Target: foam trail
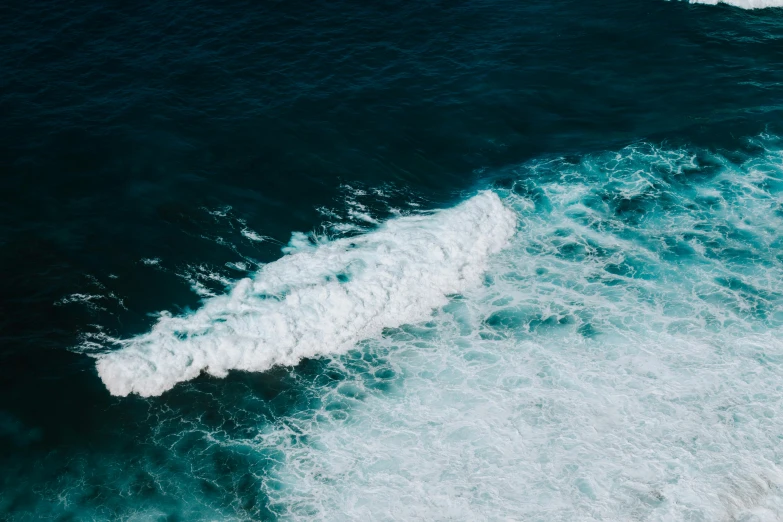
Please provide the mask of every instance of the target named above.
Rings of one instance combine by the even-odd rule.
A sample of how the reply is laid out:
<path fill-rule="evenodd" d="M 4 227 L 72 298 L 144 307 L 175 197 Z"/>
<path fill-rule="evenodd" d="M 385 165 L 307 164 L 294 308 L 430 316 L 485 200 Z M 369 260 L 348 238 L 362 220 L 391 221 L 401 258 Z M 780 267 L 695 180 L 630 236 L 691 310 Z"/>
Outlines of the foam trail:
<path fill-rule="evenodd" d="M 783 7 L 783 0 L 690 0 L 690 3 L 696 3 L 710 5 L 716 5 L 720 3 L 724 3 L 730 5 L 744 9 L 757 9 L 779 7 Z"/>
<path fill-rule="evenodd" d="M 762 135 L 728 158 L 708 151 L 635 144 L 622 150 L 570 160 L 554 158 L 531 163 L 503 176 L 513 188 L 497 191 L 517 214 L 519 226 L 506 249 L 488 259 L 486 283 L 468 290 L 419 325 L 396 329 L 362 344 L 361 349 L 327 361 L 332 385 L 314 379 L 307 392 L 310 407 L 270 423 L 260 423 L 256 436 L 216 436 L 224 447 L 235 444 L 241 457 L 276 452 L 262 487 L 280 520 L 322 520 L 729 521 L 783 521 L 783 461 L 779 436 L 783 429 L 783 156 L 779 138 Z"/>
<path fill-rule="evenodd" d="M 360 236 L 332 241 L 310 250 L 298 251 L 262 268 L 253 279 L 242 279 L 228 295 L 211 298 L 197 312 L 184 317 L 163 316 L 149 333 L 124 341 L 122 349 L 99 356 L 96 369 L 111 394 L 122 396 L 134 393 L 144 396 L 159 395 L 180 382 L 194 378 L 204 371 L 223 378 L 229 370 L 264 371 L 275 365 L 291 365 L 306 357 L 345 351 L 361 340 L 378 336 L 383 329 L 425 319 L 432 310 L 447 303 L 447 295 L 461 292 L 479 284 L 489 255 L 504 248 L 516 228 L 516 216 L 494 192 L 484 191 L 452 209 L 442 210 L 429 215 L 391 219 L 376 230 Z"/>

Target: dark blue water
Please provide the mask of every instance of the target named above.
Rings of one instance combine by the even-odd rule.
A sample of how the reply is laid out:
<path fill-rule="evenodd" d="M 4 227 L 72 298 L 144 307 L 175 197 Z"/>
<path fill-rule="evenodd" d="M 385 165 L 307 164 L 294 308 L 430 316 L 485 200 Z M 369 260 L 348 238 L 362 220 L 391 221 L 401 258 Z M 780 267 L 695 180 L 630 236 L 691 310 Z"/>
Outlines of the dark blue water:
<path fill-rule="evenodd" d="M 645 0 L 492 2 L 158 2 L 154 3 L 13 1 L 0 7 L 0 515 L 9 520 L 87 520 L 462 519 L 773 520 L 780 516 L 783 456 L 772 444 L 781 434 L 781 263 L 781 117 L 783 113 L 783 11 Z M 278 259 L 295 230 L 333 239 L 374 231 L 375 223 L 464 202 L 483 189 L 493 189 L 518 216 L 519 230 L 506 257 L 491 262 L 482 297 L 466 293 L 435 313 L 448 313 L 464 299 L 477 326 L 460 334 L 479 343 L 499 343 L 492 355 L 467 357 L 476 363 L 532 369 L 534 358 L 510 362 L 501 358 L 532 343 L 583 346 L 578 353 L 604 354 L 655 337 L 644 364 L 627 363 L 646 379 L 657 371 L 660 385 L 611 382 L 602 390 L 637 389 L 642 406 L 619 407 L 612 422 L 638 430 L 617 439 L 618 453 L 637 453 L 644 464 L 586 449 L 548 470 L 535 451 L 571 431 L 556 423 L 541 432 L 517 431 L 527 447 L 500 436 L 503 414 L 483 424 L 453 414 L 436 421 L 437 414 L 491 389 L 500 405 L 507 376 L 479 384 L 480 371 L 435 386 L 458 394 L 421 413 L 446 431 L 411 422 L 402 430 L 421 454 L 391 453 L 379 469 L 367 464 L 380 450 L 356 444 L 404 422 L 390 414 L 433 395 L 417 380 L 446 371 L 432 361 L 404 362 L 411 347 L 438 352 L 459 345 L 436 321 L 391 328 L 345 355 L 315 357 L 260 373 L 231 371 L 225 379 L 204 374 L 157 397 L 112 397 L 96 371 L 93 355 L 118 348 L 113 342 L 149 332 L 162 310 L 185 316 L 241 278 Z M 703 446 L 717 456 L 713 468 L 682 471 L 675 480 L 650 475 L 683 457 L 662 456 L 671 445 L 640 426 L 675 432 L 683 424 L 650 415 L 673 407 L 680 419 L 699 419 L 708 440 L 712 421 L 745 399 L 750 432 L 729 431 Z M 535 398 L 541 390 L 578 389 L 551 376 L 566 374 L 549 360 L 517 398 L 543 416 L 529 426 L 569 417 L 568 410 Z M 751 353 L 730 339 L 746 339 L 761 335 L 749 360 L 764 361 L 765 375 L 718 356 L 682 362 L 708 345 L 735 355 Z M 431 448 L 440 441 L 494 440 L 483 453 Z M 622 318 L 623 337 L 589 340 L 612 315 Z M 324 448 L 366 467 L 338 463 L 310 473 Z M 716 381 L 700 377 L 689 391 L 663 384 L 667 375 L 681 384 L 708 365 Z M 463 463 L 463 470 L 435 466 L 430 476 L 414 470 L 440 459 Z M 608 442 L 580 440 L 584 426 L 573 431 L 577 447 L 611 447 Z M 508 289 L 497 281 L 523 281 L 524 264 L 538 280 Z M 570 293 L 538 312 L 555 287 Z M 623 401 L 589 405 L 599 417 Z M 512 487 L 482 490 L 494 474 Z M 697 325 L 683 322 L 702 313 L 696 301 L 712 308 Z M 329 416 L 331 439 L 319 432 L 321 414 Z M 725 392 L 720 382 L 733 391 L 709 407 L 705 398 Z M 600 258 L 603 276 L 581 274 Z M 646 409 L 656 392 L 671 402 Z M 533 304 L 501 309 L 522 295 Z M 741 375 L 748 389 L 732 387 L 730 376 Z M 373 483 L 373 472 L 399 478 Z M 738 457 L 749 467 L 731 475 Z M 541 491 L 533 485 L 561 476 Z M 704 361 L 720 361 L 725 374 Z M 609 302 L 628 305 L 610 313 Z"/>

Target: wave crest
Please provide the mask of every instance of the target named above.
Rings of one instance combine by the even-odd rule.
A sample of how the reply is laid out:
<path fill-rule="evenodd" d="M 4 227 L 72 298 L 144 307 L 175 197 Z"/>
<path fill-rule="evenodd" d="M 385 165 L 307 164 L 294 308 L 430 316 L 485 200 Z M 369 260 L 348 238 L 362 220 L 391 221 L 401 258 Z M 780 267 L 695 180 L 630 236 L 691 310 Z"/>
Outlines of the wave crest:
<path fill-rule="evenodd" d="M 447 301 L 447 296 L 479 284 L 489 255 L 503 249 L 516 228 L 516 216 L 494 192 L 484 191 L 455 207 L 428 214 L 391 219 L 372 232 L 329 242 L 310 250 L 297 251 L 263 267 L 253 279 L 241 279 L 228 295 L 211 298 L 196 312 L 179 318 L 164 314 L 150 332 L 123 342 L 122 349 L 99 356 L 96 369 L 111 394 L 122 396 L 134 393 L 144 396 L 160 395 L 180 382 L 196 378 L 202 371 L 223 378 L 229 370 L 264 371 L 276 365 L 294 365 L 303 358 L 346 351 L 362 340 L 380 335 L 383 329 L 421 320 Z"/>

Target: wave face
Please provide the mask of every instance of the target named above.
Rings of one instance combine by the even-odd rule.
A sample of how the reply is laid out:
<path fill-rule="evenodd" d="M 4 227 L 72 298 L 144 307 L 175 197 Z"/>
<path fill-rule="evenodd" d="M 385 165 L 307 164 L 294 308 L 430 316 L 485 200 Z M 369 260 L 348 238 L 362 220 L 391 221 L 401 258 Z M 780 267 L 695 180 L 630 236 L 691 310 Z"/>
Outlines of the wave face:
<path fill-rule="evenodd" d="M 165 313 L 149 333 L 126 341 L 120 350 L 103 355 L 96 363 L 99 375 L 112 395 L 125 396 L 133 392 L 143 396 L 159 395 L 180 382 L 197 377 L 202 371 L 223 378 L 229 370 L 264 371 L 276 365 L 294 365 L 303 358 L 343 352 L 362 340 L 380 335 L 383 329 L 423 320 L 434 308 L 447 304 L 447 295 L 462 292 L 479 283 L 489 255 L 502 249 L 515 229 L 515 216 L 493 192 L 483 192 L 454 208 L 423 216 L 411 216 L 390 220 L 371 233 L 345 238 L 297 251 L 263 267 L 253 279 L 243 279 L 225 296 L 211 298 L 196 313 L 178 318 Z"/>
<path fill-rule="evenodd" d="M 722 3 L 744 9 L 758 9 L 779 7 L 783 7 L 783 0 L 690 0 L 691 3 L 694 3 L 710 5 L 715 5 Z"/>

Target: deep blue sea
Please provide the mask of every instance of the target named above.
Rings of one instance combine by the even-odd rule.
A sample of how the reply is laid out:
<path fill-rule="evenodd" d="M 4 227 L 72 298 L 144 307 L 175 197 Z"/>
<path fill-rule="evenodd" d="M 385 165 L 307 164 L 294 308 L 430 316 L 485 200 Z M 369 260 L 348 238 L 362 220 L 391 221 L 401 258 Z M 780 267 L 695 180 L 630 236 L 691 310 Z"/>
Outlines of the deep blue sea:
<path fill-rule="evenodd" d="M 286 520 L 783 521 L 783 10 L 781 0 L 729 0 L 725 3 L 652 0 L 170 1 L 153 2 L 10 0 L 0 5 L 0 520 L 115 521 Z"/>

